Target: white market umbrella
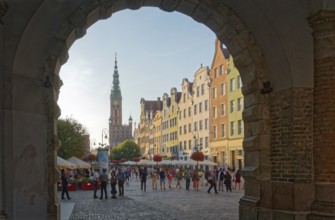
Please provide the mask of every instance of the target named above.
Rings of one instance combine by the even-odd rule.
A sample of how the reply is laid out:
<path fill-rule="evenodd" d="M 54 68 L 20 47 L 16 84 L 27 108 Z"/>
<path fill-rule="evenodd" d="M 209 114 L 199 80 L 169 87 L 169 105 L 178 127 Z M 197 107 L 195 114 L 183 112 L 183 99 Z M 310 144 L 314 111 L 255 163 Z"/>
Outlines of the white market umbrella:
<path fill-rule="evenodd" d="M 215 166 L 219 165 L 218 164 L 209 160 L 205 160 L 198 163 L 201 165 L 214 166 Z"/>
<path fill-rule="evenodd" d="M 57 157 L 57 167 L 60 169 L 75 169 L 76 167 L 76 165 L 58 156 Z"/>
<path fill-rule="evenodd" d="M 194 159 L 190 159 L 185 161 L 185 165 L 197 165 L 197 161 L 193 160 Z"/>
<path fill-rule="evenodd" d="M 78 169 L 79 168 L 84 168 L 88 169 L 91 168 L 91 164 L 88 163 L 76 157 L 72 157 L 67 160 L 68 161 L 76 165 Z"/>
<path fill-rule="evenodd" d="M 149 165 L 147 164 L 151 161 L 149 160 L 144 159 L 140 160 L 137 164 L 138 165 Z"/>
<path fill-rule="evenodd" d="M 125 165 L 136 165 L 136 162 L 132 161 L 127 161 L 121 164 Z"/>

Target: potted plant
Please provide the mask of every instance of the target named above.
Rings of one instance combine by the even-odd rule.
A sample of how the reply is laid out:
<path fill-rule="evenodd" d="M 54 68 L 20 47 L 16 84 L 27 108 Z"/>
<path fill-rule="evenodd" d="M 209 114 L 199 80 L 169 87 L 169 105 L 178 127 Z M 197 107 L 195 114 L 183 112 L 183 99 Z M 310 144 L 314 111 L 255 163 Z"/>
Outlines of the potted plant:
<path fill-rule="evenodd" d="M 94 189 L 94 185 L 93 180 L 91 180 L 87 178 L 83 178 L 82 183 L 81 181 L 81 186 L 82 190 L 92 190 Z"/>

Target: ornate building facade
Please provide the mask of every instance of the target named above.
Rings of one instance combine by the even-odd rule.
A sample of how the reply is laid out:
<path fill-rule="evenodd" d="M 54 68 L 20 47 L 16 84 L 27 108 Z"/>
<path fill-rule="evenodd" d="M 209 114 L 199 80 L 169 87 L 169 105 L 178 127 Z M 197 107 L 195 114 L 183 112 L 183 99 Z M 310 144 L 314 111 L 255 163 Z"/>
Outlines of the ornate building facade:
<path fill-rule="evenodd" d="M 109 143 L 111 147 L 117 146 L 118 145 L 124 141 L 127 140 L 133 139 L 132 132 L 132 117 L 130 116 L 129 118 L 128 125 L 123 125 L 122 122 L 122 98 L 120 86 L 119 76 L 116 55 L 115 58 L 115 63 L 113 77 L 113 85 L 110 96 L 110 107 L 109 130 Z"/>

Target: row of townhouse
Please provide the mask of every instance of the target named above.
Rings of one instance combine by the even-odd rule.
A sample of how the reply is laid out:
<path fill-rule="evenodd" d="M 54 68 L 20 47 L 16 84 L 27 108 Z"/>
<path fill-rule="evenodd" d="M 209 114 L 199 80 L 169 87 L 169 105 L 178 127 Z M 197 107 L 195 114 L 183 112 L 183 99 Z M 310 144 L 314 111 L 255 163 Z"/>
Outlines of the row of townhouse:
<path fill-rule="evenodd" d="M 148 158 L 151 158 L 157 154 L 167 158 L 171 158 L 181 160 L 187 160 L 195 150 L 201 150 L 204 154 L 206 159 L 211 160 L 219 164 L 219 166 L 226 166 L 235 167 L 239 169 L 243 168 L 243 150 L 242 145 L 244 134 L 242 115 L 243 107 L 243 96 L 241 90 L 242 86 L 241 79 L 237 70 L 234 66 L 232 57 L 220 41 L 216 40 L 215 52 L 211 68 L 207 66 L 202 66 L 196 71 L 192 82 L 185 78 L 182 82 L 181 92 L 178 92 L 176 88 L 172 88 L 169 95 L 165 93 L 162 98 L 152 101 L 141 99 L 141 109 L 140 122 L 134 133 L 135 135 L 135 140 L 141 148 L 141 153 Z"/>

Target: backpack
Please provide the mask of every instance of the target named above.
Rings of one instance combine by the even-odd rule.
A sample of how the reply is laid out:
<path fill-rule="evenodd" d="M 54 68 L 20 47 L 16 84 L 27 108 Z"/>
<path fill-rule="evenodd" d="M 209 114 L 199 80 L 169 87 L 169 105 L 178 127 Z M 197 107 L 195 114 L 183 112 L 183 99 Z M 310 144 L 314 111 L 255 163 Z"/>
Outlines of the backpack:
<path fill-rule="evenodd" d="M 107 176 L 105 173 L 103 174 L 102 174 L 100 178 L 101 182 L 107 182 L 108 177 Z"/>

